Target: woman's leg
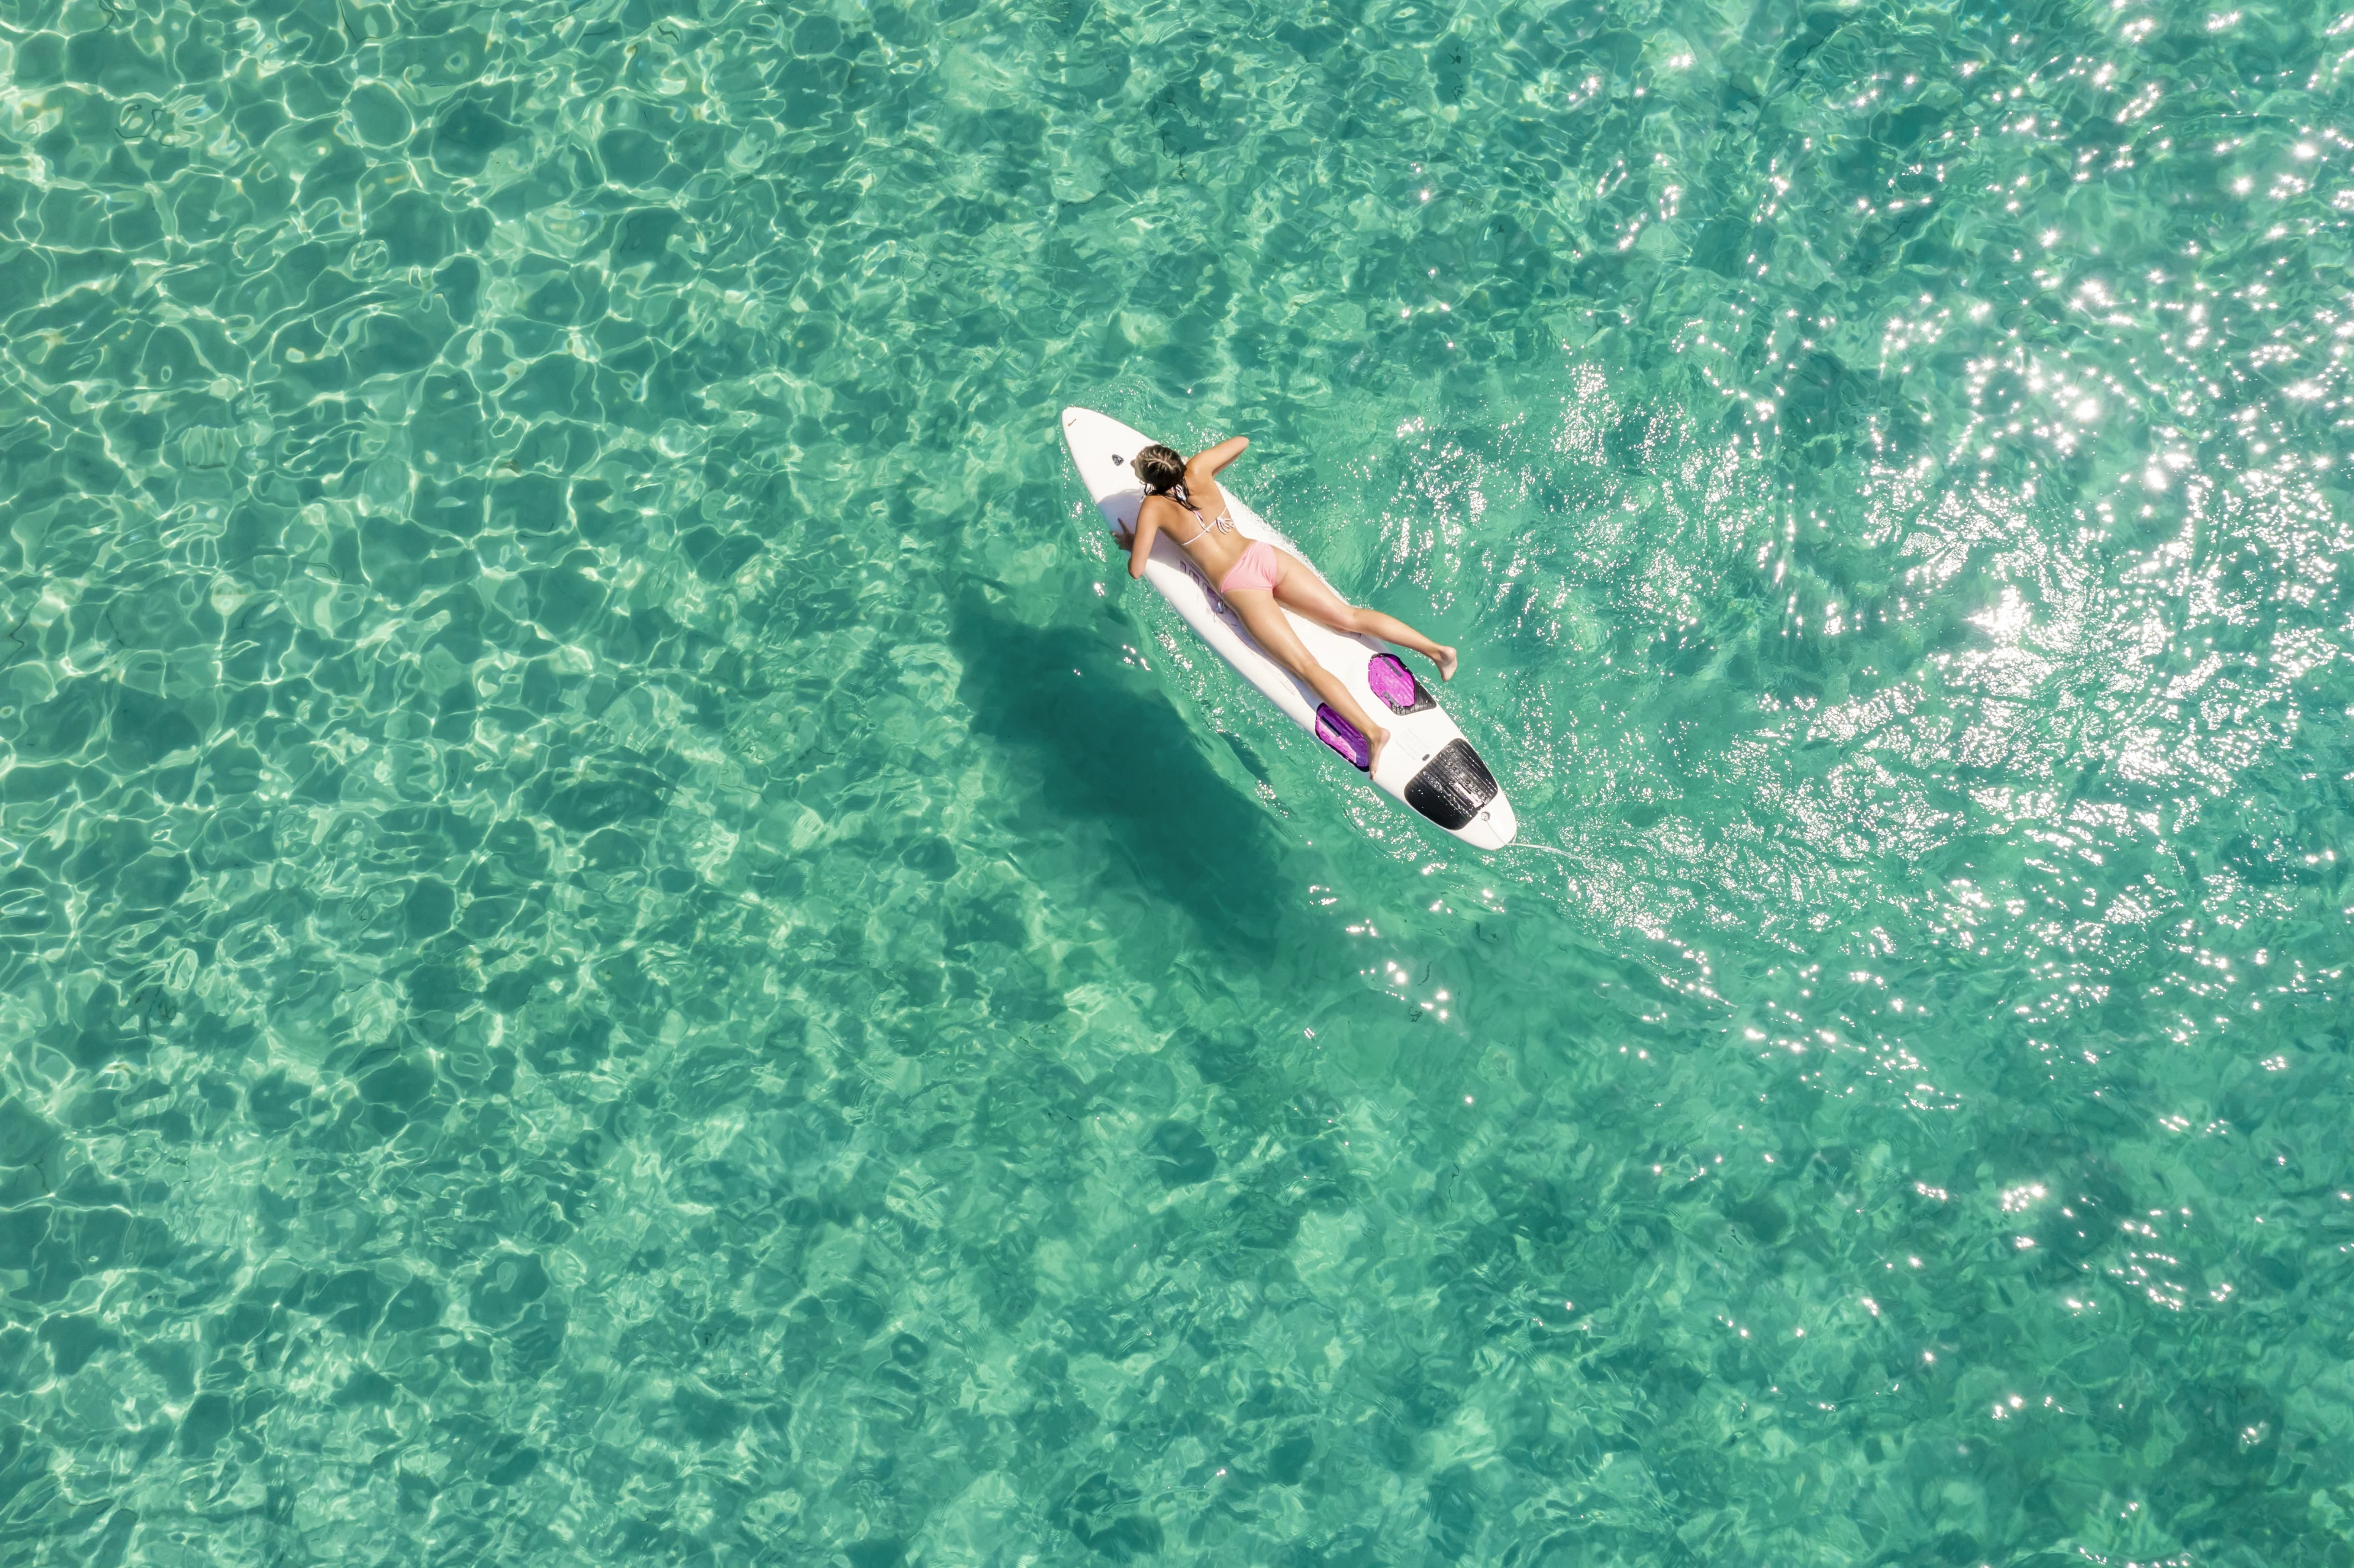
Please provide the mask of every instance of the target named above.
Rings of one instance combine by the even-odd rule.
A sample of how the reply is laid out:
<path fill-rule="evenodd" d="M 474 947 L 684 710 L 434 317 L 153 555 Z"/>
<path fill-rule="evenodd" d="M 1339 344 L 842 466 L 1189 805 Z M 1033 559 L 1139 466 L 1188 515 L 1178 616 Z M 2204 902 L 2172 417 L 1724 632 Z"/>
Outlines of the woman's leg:
<path fill-rule="evenodd" d="M 1390 737 L 1386 729 L 1374 724 L 1345 687 L 1331 673 L 1321 666 L 1310 653 L 1289 625 L 1274 592 L 1236 588 L 1223 596 L 1266 652 L 1310 685 L 1324 702 L 1367 737 L 1370 750 L 1368 772 L 1376 764 Z"/>
<path fill-rule="evenodd" d="M 1274 593 L 1279 602 L 1343 633 L 1366 633 L 1420 653 L 1437 664 L 1443 680 L 1451 680 L 1458 659 L 1454 648 L 1433 641 L 1405 623 L 1382 612 L 1349 605 L 1298 557 L 1281 550 L 1285 567 Z"/>

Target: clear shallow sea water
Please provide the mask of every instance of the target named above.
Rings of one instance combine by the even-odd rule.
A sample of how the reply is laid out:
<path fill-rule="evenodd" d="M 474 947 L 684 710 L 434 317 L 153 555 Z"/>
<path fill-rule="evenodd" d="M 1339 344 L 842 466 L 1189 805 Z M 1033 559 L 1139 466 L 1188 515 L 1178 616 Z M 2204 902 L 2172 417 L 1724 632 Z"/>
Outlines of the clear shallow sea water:
<path fill-rule="evenodd" d="M 0 1556 L 12 1563 L 2334 1563 L 2354 1562 L 2347 888 L 2349 121 L 2343 23 L 2323 9 L 2244 5 L 922 5 L 7 4 L 0 54 Z M 1465 647 L 1451 705 L 1519 803 L 1523 845 L 1484 858 L 1422 829 L 1253 702 L 1108 560 L 1056 439 L 1074 401 L 1185 440 L 1252 434 L 1236 484 L 1352 590 Z"/>

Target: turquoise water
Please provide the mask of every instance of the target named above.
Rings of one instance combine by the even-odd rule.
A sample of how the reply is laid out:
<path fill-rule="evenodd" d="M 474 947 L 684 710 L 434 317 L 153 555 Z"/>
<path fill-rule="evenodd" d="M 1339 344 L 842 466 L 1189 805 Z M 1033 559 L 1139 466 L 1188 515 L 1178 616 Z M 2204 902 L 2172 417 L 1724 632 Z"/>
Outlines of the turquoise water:
<path fill-rule="evenodd" d="M 1499 1564 L 2354 1563 L 2348 895 L 2349 162 L 2344 24 L 2309 7 L 1266 5 L 408 5 L 11 0 L 0 14 L 0 1560 L 16 1563 Z M 1070 402 L 1189 441 L 1252 434 L 1235 484 L 1351 590 L 1466 649 L 1449 702 L 1519 805 L 1523 844 L 1485 858 L 1423 828 L 1254 701 L 1109 559 L 1056 439 Z"/>

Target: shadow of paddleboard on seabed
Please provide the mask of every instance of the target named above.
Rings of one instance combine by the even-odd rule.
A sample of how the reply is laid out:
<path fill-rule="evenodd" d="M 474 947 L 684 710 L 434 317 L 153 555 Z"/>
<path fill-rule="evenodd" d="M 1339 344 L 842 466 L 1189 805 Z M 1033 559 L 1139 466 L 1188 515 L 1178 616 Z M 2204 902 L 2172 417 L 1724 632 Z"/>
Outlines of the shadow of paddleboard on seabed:
<path fill-rule="evenodd" d="M 991 606 L 976 592 L 964 597 L 954 612 L 949 642 L 964 668 L 958 695 L 973 715 L 974 732 L 1016 753 L 1037 794 L 1013 806 L 1012 818 L 1024 832 L 1065 837 L 1091 824 L 1104 834 L 1111 875 L 1123 867 L 1153 900 L 1185 911 L 1212 943 L 1263 949 L 1278 938 L 1291 900 L 1279 868 L 1294 852 L 1273 828 L 1261 806 L 1215 770 L 1152 675 L 1124 664 L 1102 637 L 1072 627 L 1033 627 Z"/>

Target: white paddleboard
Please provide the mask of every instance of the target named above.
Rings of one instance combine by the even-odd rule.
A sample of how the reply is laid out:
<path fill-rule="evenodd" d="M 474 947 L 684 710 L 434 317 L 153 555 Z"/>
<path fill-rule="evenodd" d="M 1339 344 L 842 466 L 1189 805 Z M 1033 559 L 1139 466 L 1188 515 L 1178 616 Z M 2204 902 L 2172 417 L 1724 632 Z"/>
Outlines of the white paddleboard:
<path fill-rule="evenodd" d="M 1371 779 L 1374 785 L 1458 839 L 1480 849 L 1501 849 L 1517 836 L 1517 821 L 1511 805 L 1487 766 L 1423 683 L 1388 646 L 1369 636 L 1346 635 L 1287 609 L 1294 630 L 1311 656 L 1343 683 L 1366 713 L 1390 730 L 1392 738 Z M 1202 639 L 1290 720 L 1362 771 L 1360 740 L 1325 709 L 1312 689 L 1261 650 L 1226 603 L 1182 549 L 1164 534 L 1156 539 L 1143 576 Z M 1128 463 L 1150 440 L 1106 414 L 1071 407 L 1062 411 L 1066 439 L 1084 482 L 1115 535 L 1131 530 L 1144 493 Z M 1236 525 L 1244 536 L 1274 544 L 1306 561 L 1299 547 L 1262 519 L 1221 479 Z"/>

